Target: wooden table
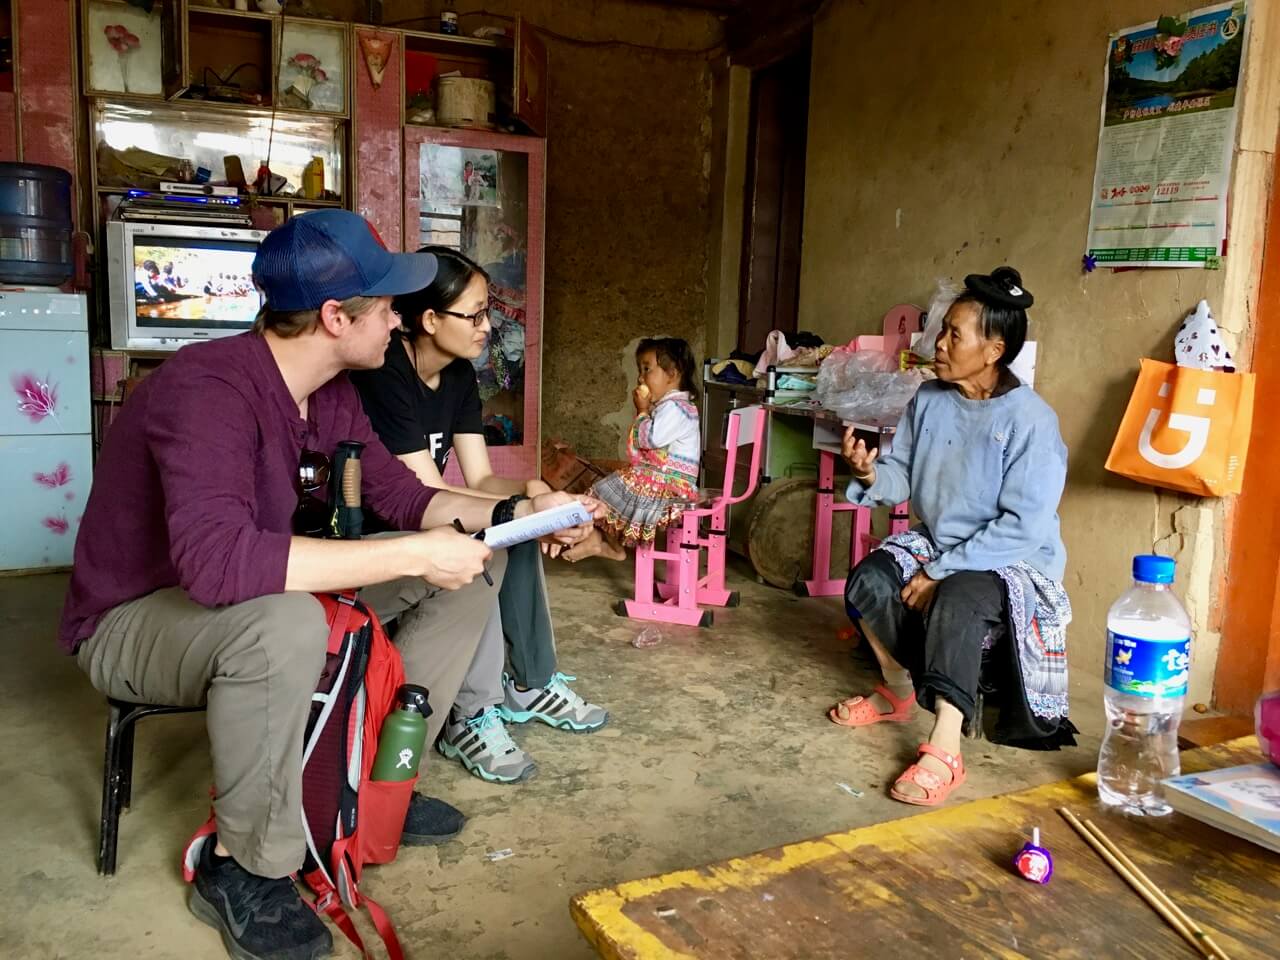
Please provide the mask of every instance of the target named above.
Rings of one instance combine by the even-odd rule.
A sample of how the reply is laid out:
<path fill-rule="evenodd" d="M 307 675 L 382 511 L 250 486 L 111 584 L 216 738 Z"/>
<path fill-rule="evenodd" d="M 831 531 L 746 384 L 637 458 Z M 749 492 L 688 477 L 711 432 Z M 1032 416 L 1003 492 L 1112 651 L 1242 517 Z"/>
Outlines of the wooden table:
<path fill-rule="evenodd" d="M 653 960 L 805 960 L 903 958 L 1175 958 L 1199 956 L 1075 834 L 1055 811 L 1063 805 L 1095 822 L 1235 960 L 1280 956 L 1280 856 L 1176 813 L 1164 818 L 1129 818 L 1100 807 L 1092 774 L 1009 795 L 957 805 L 922 815 L 804 841 L 745 857 L 581 894 L 570 901 L 573 918 L 602 957 Z M 1012 856 L 1037 824 L 1056 859 L 1053 880 L 1044 887 L 1021 880 L 1009 867 Z M 1258 760 L 1257 740 L 1247 738 L 1183 754 L 1184 773 Z"/>

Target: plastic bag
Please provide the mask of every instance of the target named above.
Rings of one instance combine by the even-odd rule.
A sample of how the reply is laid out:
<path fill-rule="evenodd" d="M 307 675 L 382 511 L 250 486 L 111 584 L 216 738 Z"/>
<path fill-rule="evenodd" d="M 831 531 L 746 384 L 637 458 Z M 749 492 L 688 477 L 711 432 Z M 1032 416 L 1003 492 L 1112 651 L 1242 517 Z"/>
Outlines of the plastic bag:
<path fill-rule="evenodd" d="M 890 373 L 898 370 L 898 362 L 893 356 L 879 351 L 852 351 L 842 348 L 832 353 L 822 364 L 817 375 L 816 399 L 825 406 L 829 401 L 838 399 L 839 395 L 853 387 L 870 373 Z"/>
<path fill-rule="evenodd" d="M 865 373 L 849 388 L 822 402 L 823 406 L 845 420 L 875 426 L 894 426 L 901 417 L 907 405 L 926 379 L 924 372 L 919 369 L 899 372 L 877 372 Z"/>
<path fill-rule="evenodd" d="M 941 331 L 943 321 L 948 310 L 965 288 L 950 278 L 939 278 L 936 283 L 935 291 L 929 302 L 926 321 L 920 338 L 912 352 L 925 359 L 932 359 L 935 354 L 935 345 L 937 337 Z"/>
<path fill-rule="evenodd" d="M 891 355 L 875 351 L 851 352 L 837 349 L 822 365 L 818 374 L 815 397 L 822 406 L 846 420 L 877 425 L 889 426 L 896 423 L 910 400 L 928 376 L 921 370 L 899 371 L 897 359 Z"/>

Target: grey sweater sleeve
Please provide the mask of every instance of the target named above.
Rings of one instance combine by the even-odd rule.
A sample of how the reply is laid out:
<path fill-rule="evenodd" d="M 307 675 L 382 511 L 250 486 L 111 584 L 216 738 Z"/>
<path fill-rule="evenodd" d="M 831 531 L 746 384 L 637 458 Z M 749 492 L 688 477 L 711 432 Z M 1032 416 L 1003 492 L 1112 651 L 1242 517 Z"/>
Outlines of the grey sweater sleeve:
<path fill-rule="evenodd" d="M 895 505 L 909 499 L 911 490 L 911 468 L 914 444 L 914 425 L 919 397 L 918 393 L 909 403 L 896 428 L 893 438 L 891 452 L 875 462 L 876 480 L 871 486 L 865 487 L 856 479 L 851 480 L 846 491 L 848 501 L 859 506 L 868 507 L 886 504 Z"/>

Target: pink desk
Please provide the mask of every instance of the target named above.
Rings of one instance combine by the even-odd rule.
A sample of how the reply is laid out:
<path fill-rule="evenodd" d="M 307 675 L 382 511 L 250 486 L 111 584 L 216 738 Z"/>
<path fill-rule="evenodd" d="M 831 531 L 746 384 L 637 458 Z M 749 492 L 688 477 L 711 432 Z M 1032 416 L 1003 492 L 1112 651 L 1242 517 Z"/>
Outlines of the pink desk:
<path fill-rule="evenodd" d="M 814 422 L 813 448 L 818 452 L 818 481 L 815 508 L 811 579 L 797 583 L 796 592 L 804 597 L 842 596 L 845 580 L 830 578 L 832 527 L 836 513 L 851 513 L 850 568 L 856 566 L 879 542 L 871 535 L 871 509 L 836 500 L 835 471 L 844 427 L 851 425 L 857 430 L 877 436 L 882 454 L 889 452 L 894 426 L 845 422 L 823 408 L 805 404 L 765 404 L 766 409 L 777 414 L 811 417 Z M 890 534 L 905 533 L 909 526 L 910 503 L 904 502 L 891 509 Z"/>

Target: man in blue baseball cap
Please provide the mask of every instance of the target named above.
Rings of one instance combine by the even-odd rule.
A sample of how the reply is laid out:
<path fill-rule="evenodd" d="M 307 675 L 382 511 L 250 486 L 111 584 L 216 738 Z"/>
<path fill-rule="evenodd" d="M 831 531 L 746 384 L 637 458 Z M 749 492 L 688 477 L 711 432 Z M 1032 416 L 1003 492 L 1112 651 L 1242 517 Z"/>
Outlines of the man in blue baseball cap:
<path fill-rule="evenodd" d="M 302 864 L 306 845 L 301 816 L 302 739 L 310 703 L 325 660 L 328 626 L 316 593 L 362 587 L 361 598 L 384 619 L 397 615 L 407 681 L 427 687 L 437 707 L 429 738 L 440 730 L 497 602 L 497 591 L 476 578 L 486 567 L 497 582 L 506 558 L 450 526 L 456 518 L 468 532 L 568 501 L 564 493 L 498 503 L 425 487 L 377 438 L 344 371 L 379 367 L 397 319 L 390 298 L 420 289 L 433 279 L 437 263 L 432 255 L 389 253 L 362 216 L 327 209 L 296 217 L 267 235 L 254 261 L 253 278 L 266 297 L 253 332 L 184 347 L 145 380 L 125 404 L 105 440 L 79 532 L 59 639 L 102 693 L 127 701 L 206 707 L 215 785 L 216 841 L 203 844 L 191 896 L 192 912 L 220 930 L 230 953 L 241 959 L 306 960 L 328 954 L 333 938 L 288 879 Z M 407 534 L 363 540 L 324 540 L 295 535 L 311 496 L 299 468 L 314 472 L 347 439 L 363 443 L 361 494 L 365 503 Z M 465 818 L 447 803 L 415 795 L 405 826 L 404 843 L 434 843 L 457 834 Z M 590 527 L 561 531 L 559 542 L 577 542 Z"/>

